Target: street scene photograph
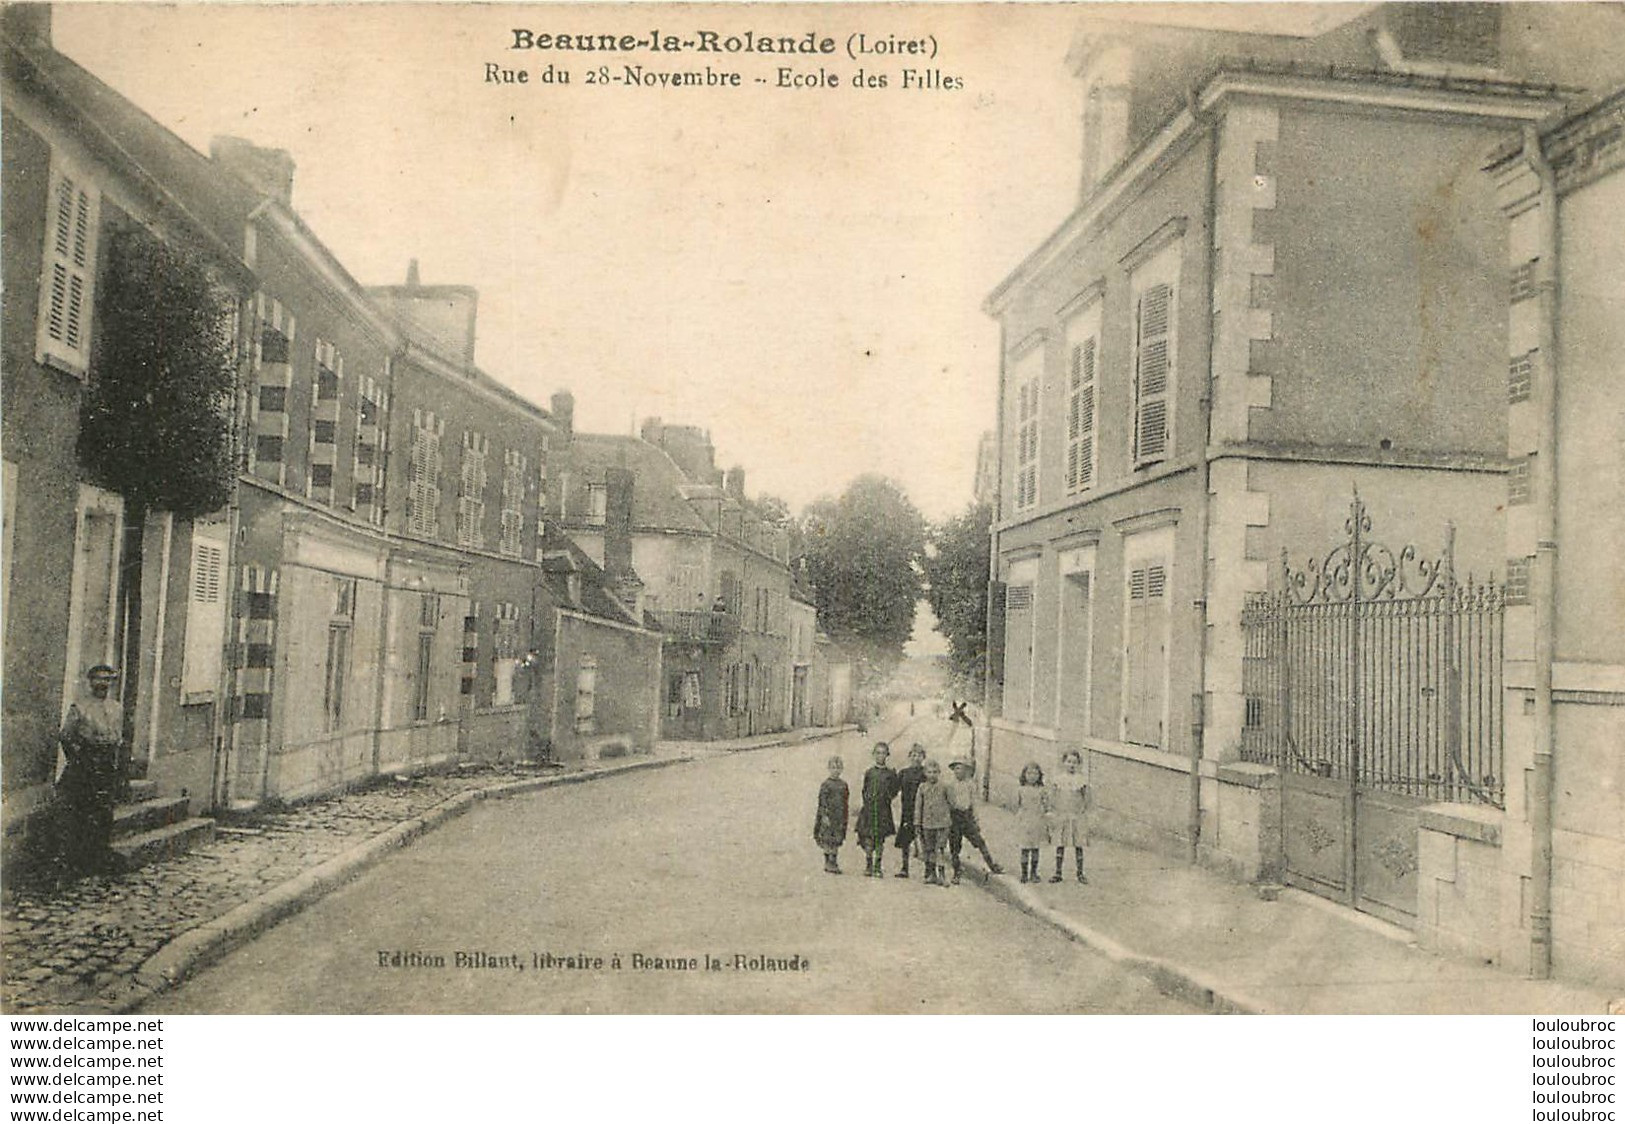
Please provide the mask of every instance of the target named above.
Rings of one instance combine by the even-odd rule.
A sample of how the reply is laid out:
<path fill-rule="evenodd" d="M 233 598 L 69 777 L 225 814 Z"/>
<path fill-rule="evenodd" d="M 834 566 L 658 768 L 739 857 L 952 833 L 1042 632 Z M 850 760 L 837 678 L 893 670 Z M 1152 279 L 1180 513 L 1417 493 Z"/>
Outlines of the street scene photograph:
<path fill-rule="evenodd" d="M 0 6 L 0 481 L 3 485 L 0 1014 L 158 1020 L 174 1015 L 1617 1015 L 1625 1013 L 1625 120 L 1625 3 L 617 4 L 13 4 Z"/>

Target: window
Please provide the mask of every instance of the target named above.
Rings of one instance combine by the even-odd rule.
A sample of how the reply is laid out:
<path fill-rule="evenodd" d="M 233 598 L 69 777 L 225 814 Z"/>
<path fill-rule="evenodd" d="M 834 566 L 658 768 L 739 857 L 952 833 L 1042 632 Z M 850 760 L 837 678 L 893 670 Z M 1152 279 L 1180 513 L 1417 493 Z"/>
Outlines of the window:
<path fill-rule="evenodd" d="M 185 640 L 182 665 L 182 696 L 216 691 L 221 670 L 221 660 L 225 637 L 225 599 L 223 585 L 226 547 L 224 541 L 193 534 Z"/>
<path fill-rule="evenodd" d="M 1167 560 L 1171 553 L 1172 536 L 1164 530 L 1134 537 L 1125 541 L 1126 584 L 1125 588 L 1122 741 L 1164 748 L 1169 665 L 1168 650 L 1170 621 Z"/>
<path fill-rule="evenodd" d="M 1096 547 L 1086 546 L 1065 552 L 1060 556 L 1059 638 L 1056 669 L 1058 686 L 1055 701 L 1056 726 L 1066 737 L 1091 735 L 1091 696 L 1093 681 L 1094 605 L 1093 592 Z"/>
<path fill-rule="evenodd" d="M 370 378 L 362 377 L 359 388 L 353 474 L 354 489 L 351 507 L 369 523 L 380 526 L 383 519 L 385 445 L 388 427 L 384 424 L 385 396 L 381 388 Z"/>
<path fill-rule="evenodd" d="M 579 734 L 592 734 L 596 728 L 595 716 L 597 665 L 597 657 L 590 655 L 582 655 L 578 669 L 576 691 L 575 718 L 575 731 Z"/>
<path fill-rule="evenodd" d="M 1016 509 L 1021 510 L 1033 507 L 1037 501 L 1037 467 L 1039 443 L 1039 378 L 1035 376 L 1018 386 L 1016 484 Z"/>
<path fill-rule="evenodd" d="M 688 562 L 674 563 L 670 578 L 669 603 L 674 610 L 689 610 L 708 609 L 710 605 L 704 604 L 703 571 L 699 564 Z"/>
<path fill-rule="evenodd" d="M 518 605 L 511 603 L 498 603 L 493 662 L 494 691 L 493 706 L 511 706 L 514 701 L 514 677 L 519 655 L 519 616 Z"/>
<path fill-rule="evenodd" d="M 1131 279 L 1134 313 L 1134 336 L 1133 373 L 1134 403 L 1132 445 L 1134 467 L 1142 467 L 1166 459 L 1173 441 L 1173 386 L 1176 368 L 1175 340 L 1176 288 L 1180 263 L 1181 244 L 1177 239 L 1134 269 Z"/>
<path fill-rule="evenodd" d="M 50 362 L 83 376 L 89 367 L 92 308 L 96 267 L 99 193 L 82 177 L 53 157 L 42 263 L 41 294 L 35 355 L 40 363 Z"/>
<path fill-rule="evenodd" d="M 306 483 L 306 496 L 329 505 L 334 501 L 333 488 L 337 455 L 343 357 L 331 342 L 318 339 L 315 345 L 315 359 L 316 373 L 312 391 L 312 415 L 308 451 L 310 470 Z"/>
<path fill-rule="evenodd" d="M 1539 259 L 1535 257 L 1512 268 L 1509 274 L 1509 301 L 1515 303 L 1535 296 L 1539 291 L 1538 267 Z"/>
<path fill-rule="evenodd" d="M 1511 405 L 1531 399 L 1532 389 L 1535 351 L 1530 351 L 1521 355 L 1511 358 L 1509 364 L 1508 399 Z"/>
<path fill-rule="evenodd" d="M 1087 490 L 1094 485 L 1096 469 L 1096 427 L 1097 405 L 1096 392 L 1101 305 L 1098 300 L 1068 326 L 1068 380 L 1066 490 L 1071 493 Z"/>
<path fill-rule="evenodd" d="M 323 729 L 329 733 L 343 729 L 343 709 L 346 679 L 348 674 L 351 631 L 350 622 L 336 620 L 329 624 L 324 693 Z"/>
<path fill-rule="evenodd" d="M 1003 700 L 1002 714 L 1006 717 L 1025 723 L 1033 719 L 1033 700 L 1036 688 L 1035 647 L 1035 586 L 1038 576 L 1038 559 L 1029 557 L 1010 563 L 1005 574 L 1005 650 Z"/>
<path fill-rule="evenodd" d="M 489 446 L 487 439 L 474 431 L 464 431 L 461 473 L 461 488 L 458 507 L 457 540 L 459 545 L 477 548 L 484 547 L 484 493 L 486 485 L 485 459 Z"/>
<path fill-rule="evenodd" d="M 1169 441 L 1170 316 L 1172 303 L 1172 286 L 1157 283 L 1140 296 L 1136 308 L 1136 334 L 1134 458 L 1137 466 L 1166 458 Z"/>
<path fill-rule="evenodd" d="M 607 513 L 607 485 L 599 483 L 591 483 L 587 485 L 588 517 L 589 522 L 595 525 L 601 525 L 606 521 Z"/>
<path fill-rule="evenodd" d="M 438 594 L 421 594 L 417 666 L 417 672 L 414 688 L 413 721 L 429 721 L 432 690 L 433 654 L 440 614 L 440 598 Z"/>
<path fill-rule="evenodd" d="M 523 506 L 526 483 L 527 459 L 516 451 L 510 450 L 505 453 L 502 493 L 500 552 L 506 555 L 517 557 L 522 551 L 523 525 Z"/>
<path fill-rule="evenodd" d="M 445 422 L 436 420 L 432 414 L 424 415 L 416 412 L 410 452 L 408 506 L 408 525 L 411 533 L 431 537 L 439 537 L 438 512 L 440 499 L 441 445 Z"/>

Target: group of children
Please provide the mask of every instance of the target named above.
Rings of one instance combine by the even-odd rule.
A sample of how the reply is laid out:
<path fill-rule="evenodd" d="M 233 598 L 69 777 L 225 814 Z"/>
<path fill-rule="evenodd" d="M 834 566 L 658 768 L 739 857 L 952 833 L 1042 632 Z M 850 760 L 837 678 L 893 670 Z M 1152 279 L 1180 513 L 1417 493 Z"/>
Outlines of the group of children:
<path fill-rule="evenodd" d="M 898 771 L 888 766 L 890 747 L 882 741 L 873 747 L 873 766 L 865 772 L 855 826 L 857 841 L 866 855 L 866 876 L 883 877 L 884 842 L 893 836 L 902 861 L 896 877 L 908 879 L 911 852 L 924 860 L 926 883 L 944 886 L 960 883 L 962 846 L 967 841 L 980 852 L 991 874 L 1004 873 L 994 860 L 981 833 L 975 810 L 974 764 L 963 755 L 948 762 L 951 780 L 943 781 L 940 763 L 928 759 L 923 745 L 911 746 L 908 766 Z M 1060 783 L 1045 787 L 1041 766 L 1032 762 L 1022 772 L 1017 808 L 1022 850 L 1022 882 L 1038 882 L 1039 848 L 1049 841 L 1056 845 L 1056 872 L 1051 882 L 1060 882 L 1066 846 L 1075 849 L 1078 882 L 1087 882 L 1083 868 L 1084 818 L 1088 791 L 1081 774 L 1082 757 L 1071 749 L 1062 756 L 1063 774 Z M 837 755 L 828 760 L 829 775 L 820 785 L 813 838 L 825 854 L 825 872 L 839 875 L 838 852 L 848 836 L 849 786 L 841 777 L 845 762 Z M 943 856 L 945 848 L 953 870 L 950 882 Z M 893 804 L 901 797 L 900 814 L 894 819 Z"/>

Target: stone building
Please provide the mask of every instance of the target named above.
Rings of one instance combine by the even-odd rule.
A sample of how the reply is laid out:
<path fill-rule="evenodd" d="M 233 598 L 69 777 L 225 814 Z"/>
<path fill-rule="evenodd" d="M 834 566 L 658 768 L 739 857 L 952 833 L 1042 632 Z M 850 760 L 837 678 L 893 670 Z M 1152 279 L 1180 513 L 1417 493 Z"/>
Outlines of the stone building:
<path fill-rule="evenodd" d="M 638 437 L 578 433 L 557 449 L 559 467 L 549 484 L 549 508 L 562 530 L 612 575 L 635 575 L 647 610 L 664 635 L 662 731 L 669 738 L 698 739 L 745 736 L 785 729 L 793 717 L 795 667 L 791 650 L 791 596 L 787 530 L 745 496 L 743 469 L 718 470 L 709 434 L 693 426 L 669 426 L 649 418 Z M 630 539 L 628 553 L 617 558 L 609 531 L 624 518 Z M 618 507 L 613 501 L 619 486 L 629 490 L 629 499 Z"/>
<path fill-rule="evenodd" d="M 222 727 L 217 655 L 225 639 L 224 617 L 190 614 L 193 601 L 218 596 L 218 522 L 152 511 L 141 528 L 127 526 L 122 495 L 90 482 L 76 455 L 81 405 L 90 386 L 104 374 L 103 291 L 111 280 L 110 248 L 119 233 L 139 230 L 196 254 L 231 305 L 253 291 L 249 271 L 220 215 L 226 203 L 207 161 L 52 46 L 49 5 L 9 6 L 4 13 L 0 70 L 4 275 L 0 312 L 4 506 L 3 581 L 4 654 L 3 797 L 6 859 L 15 858 L 33 815 L 48 801 L 59 761 L 56 734 L 92 663 L 119 666 L 134 771 L 168 777 L 171 799 L 159 806 L 138 785 L 136 805 L 119 810 L 117 832 L 184 837 L 200 825 L 186 819 L 188 799 L 207 804 L 213 748 Z M 144 558 L 139 589 L 122 576 L 136 546 Z"/>
<path fill-rule="evenodd" d="M 1625 572 L 1616 562 L 1625 537 L 1625 514 L 1617 500 L 1625 483 L 1625 406 L 1625 235 L 1618 220 L 1625 195 L 1625 89 L 1617 89 L 1559 120 L 1525 132 L 1496 153 L 1488 169 L 1509 227 L 1503 272 L 1508 456 L 1512 465 L 1506 495 L 1507 594 L 1504 687 L 1508 795 L 1504 805 L 1423 820 L 1424 898 L 1417 932 L 1428 945 L 1461 951 L 1539 975 L 1553 971 L 1625 986 L 1625 639 Z"/>
<path fill-rule="evenodd" d="M 986 309 L 1001 322 L 992 755 L 997 787 L 1019 763 L 1083 746 L 1105 832 L 1251 878 L 1282 879 L 1398 922 L 1416 925 L 1421 898 L 1417 826 L 1428 807 L 1502 805 L 1509 798 L 1498 733 L 1486 719 L 1466 754 L 1441 731 L 1466 729 L 1440 678 L 1461 669 L 1436 663 L 1426 679 L 1390 647 L 1402 631 L 1370 623 L 1317 633 L 1289 651 L 1284 632 L 1244 623 L 1268 597 L 1326 601 L 1322 616 L 1359 613 L 1349 600 L 1389 599 L 1391 614 L 1440 614 L 1504 564 L 1507 479 L 1505 228 L 1480 167 L 1485 150 L 1558 109 L 1545 43 L 1516 38 L 1534 24 L 1487 5 L 1396 5 L 1352 12 L 1300 36 L 1090 23 L 1070 56 L 1083 91 L 1081 188 L 1076 209 L 990 296 Z"/>
<path fill-rule="evenodd" d="M 56 760 L 54 734 L 86 664 L 122 663 L 135 772 L 146 776 L 142 794 L 166 798 L 164 819 L 182 819 L 186 802 L 214 809 L 312 797 L 384 774 L 470 759 L 587 755 L 615 746 L 647 750 L 657 735 L 661 634 L 647 624 L 635 593 L 550 529 L 543 515 L 549 440 L 571 424 L 516 394 L 473 364 L 478 294 L 465 287 L 406 285 L 366 290 L 294 210 L 292 156 L 227 137 L 199 153 L 50 45 L 48 5 L 17 5 L 5 12 L 4 165 L 5 799 L 8 853 L 29 813 L 47 798 Z M 112 231 L 136 225 L 198 253 L 232 305 L 238 389 L 228 408 L 240 471 L 226 509 L 190 522 L 156 511 L 140 529 L 125 529 L 120 496 L 89 484 L 74 457 L 82 393 L 97 376 L 102 341 L 96 299 Z M 119 578 L 134 542 L 144 555 L 139 605 Z"/>

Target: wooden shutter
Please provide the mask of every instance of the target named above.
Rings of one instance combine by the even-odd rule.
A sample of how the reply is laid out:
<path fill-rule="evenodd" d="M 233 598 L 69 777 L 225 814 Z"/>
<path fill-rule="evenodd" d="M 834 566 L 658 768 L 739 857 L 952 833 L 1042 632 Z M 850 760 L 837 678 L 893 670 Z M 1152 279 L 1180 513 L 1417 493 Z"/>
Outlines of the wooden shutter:
<path fill-rule="evenodd" d="M 1166 566 L 1160 559 L 1136 567 L 1129 573 L 1124 669 L 1128 679 L 1125 691 L 1124 740 L 1136 744 L 1159 746 L 1163 744 L 1162 718 L 1166 693 L 1168 623 Z"/>
<path fill-rule="evenodd" d="M 39 359 L 54 358 L 81 375 L 89 366 L 91 307 L 94 286 L 99 195 L 79 177 L 57 168 L 53 179 L 42 264 L 42 288 L 37 339 Z"/>
<path fill-rule="evenodd" d="M 420 425 L 413 430 L 410 454 L 409 477 L 409 522 L 413 533 L 430 533 L 431 523 L 428 514 L 429 431 Z"/>
<path fill-rule="evenodd" d="M 182 670 L 182 695 L 213 691 L 217 688 L 224 642 L 225 600 L 223 588 L 225 553 L 225 543 L 195 535 L 193 540 Z"/>
<path fill-rule="evenodd" d="M 1067 487 L 1069 491 L 1084 490 L 1093 484 L 1094 452 L 1096 340 L 1093 336 L 1072 349 L 1069 391 Z"/>
<path fill-rule="evenodd" d="M 1170 337 L 1172 286 L 1160 283 L 1148 288 L 1140 298 L 1137 309 L 1135 461 L 1139 463 L 1160 460 L 1167 455 L 1169 417 Z"/>

